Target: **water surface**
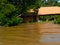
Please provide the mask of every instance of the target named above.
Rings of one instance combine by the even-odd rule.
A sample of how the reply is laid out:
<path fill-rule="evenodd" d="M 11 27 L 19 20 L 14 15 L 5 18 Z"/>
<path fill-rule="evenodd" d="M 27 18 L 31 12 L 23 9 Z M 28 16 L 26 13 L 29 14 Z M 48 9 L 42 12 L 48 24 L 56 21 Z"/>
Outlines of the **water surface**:
<path fill-rule="evenodd" d="M 21 24 L 16 26 L 10 27 L 0 27 L 0 45 L 60 45 L 60 25 L 55 24 L 51 23 L 34 23 L 30 24 Z"/>

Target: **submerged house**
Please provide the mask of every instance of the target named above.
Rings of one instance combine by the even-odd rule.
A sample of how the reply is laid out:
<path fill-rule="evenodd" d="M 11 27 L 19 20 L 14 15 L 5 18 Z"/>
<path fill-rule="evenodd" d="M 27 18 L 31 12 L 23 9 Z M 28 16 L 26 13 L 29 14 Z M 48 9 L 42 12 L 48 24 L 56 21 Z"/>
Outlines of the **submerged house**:
<path fill-rule="evenodd" d="M 37 20 L 39 20 L 39 16 L 51 16 L 52 14 L 52 16 L 56 15 L 60 15 L 60 7 L 56 6 L 52 6 L 50 7 L 41 7 L 38 9 Z M 47 20 L 48 22 L 48 19 Z"/>
<path fill-rule="evenodd" d="M 40 7 L 38 10 L 37 14 L 33 14 L 34 12 L 34 10 L 33 9 L 29 10 L 30 14 L 22 15 L 24 22 L 28 22 L 39 21 L 40 19 L 39 20 L 40 16 L 44 16 L 53 15 L 59 15 L 60 13 L 60 7 L 56 6 L 51 6 L 49 7 Z"/>

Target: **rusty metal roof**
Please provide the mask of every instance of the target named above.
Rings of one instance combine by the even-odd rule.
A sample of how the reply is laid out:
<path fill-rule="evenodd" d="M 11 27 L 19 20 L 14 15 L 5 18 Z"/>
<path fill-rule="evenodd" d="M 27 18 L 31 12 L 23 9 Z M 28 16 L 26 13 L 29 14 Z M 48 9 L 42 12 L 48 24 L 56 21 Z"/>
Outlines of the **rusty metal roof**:
<path fill-rule="evenodd" d="M 31 9 L 26 11 L 30 12 L 28 13 L 33 13 L 34 11 L 35 10 Z"/>
<path fill-rule="evenodd" d="M 55 14 L 60 14 L 60 7 L 56 6 L 51 6 L 53 7 L 40 7 L 38 10 L 38 15 L 44 15 Z"/>

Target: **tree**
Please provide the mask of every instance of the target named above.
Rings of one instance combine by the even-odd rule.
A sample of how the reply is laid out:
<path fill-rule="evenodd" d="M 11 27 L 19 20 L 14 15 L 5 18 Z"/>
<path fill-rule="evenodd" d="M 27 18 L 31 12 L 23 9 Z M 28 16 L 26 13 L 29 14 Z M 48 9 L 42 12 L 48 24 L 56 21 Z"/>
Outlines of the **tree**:
<path fill-rule="evenodd" d="M 41 6 L 56 6 L 56 5 L 58 1 L 56 0 L 41 0 Z"/>
<path fill-rule="evenodd" d="M 22 19 L 20 18 L 16 18 L 17 14 L 17 10 L 16 6 L 15 6 L 12 4 L 7 1 L 9 0 L 3 0 L 1 1 L 0 2 L 0 25 L 4 25 L 8 26 L 15 25 L 21 22 Z"/>

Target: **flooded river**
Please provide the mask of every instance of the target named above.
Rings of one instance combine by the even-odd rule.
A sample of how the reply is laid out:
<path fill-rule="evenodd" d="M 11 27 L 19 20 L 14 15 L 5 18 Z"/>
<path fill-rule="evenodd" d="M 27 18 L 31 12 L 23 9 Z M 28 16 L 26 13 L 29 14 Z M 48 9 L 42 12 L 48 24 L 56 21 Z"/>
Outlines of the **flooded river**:
<path fill-rule="evenodd" d="M 60 45 L 60 25 L 55 24 L 48 22 L 50 23 L 41 23 L 35 24 L 37 23 L 29 24 L 21 24 L 17 26 L 9 27 L 0 27 L 0 45 Z"/>

